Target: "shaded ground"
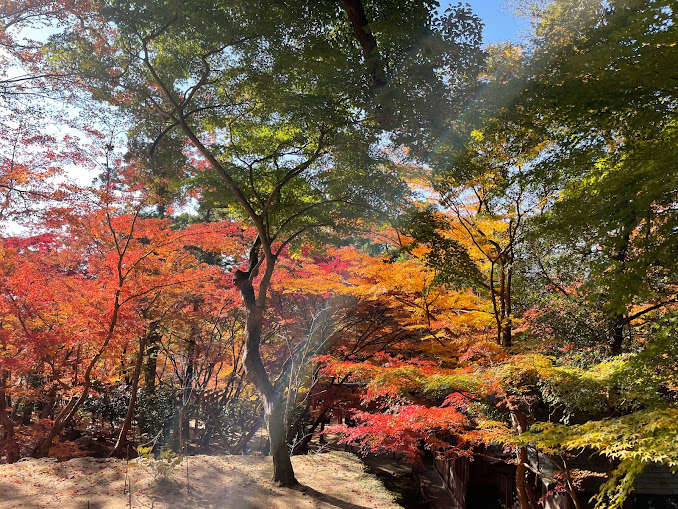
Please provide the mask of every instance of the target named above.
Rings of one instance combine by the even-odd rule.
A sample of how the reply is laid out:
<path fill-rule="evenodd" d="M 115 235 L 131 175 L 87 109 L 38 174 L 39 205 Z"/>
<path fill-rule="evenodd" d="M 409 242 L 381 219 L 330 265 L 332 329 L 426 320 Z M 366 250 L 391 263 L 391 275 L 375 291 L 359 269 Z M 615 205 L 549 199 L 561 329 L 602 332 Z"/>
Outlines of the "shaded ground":
<path fill-rule="evenodd" d="M 441 478 L 430 465 L 421 465 L 415 468 L 409 465 L 396 460 L 390 455 L 369 455 L 362 459 L 366 472 L 374 474 L 395 497 L 395 501 L 405 509 L 456 509 L 456 504 L 447 492 Z M 483 506 L 468 506 L 472 507 L 485 507 Z"/>
<path fill-rule="evenodd" d="M 405 509 L 428 509 L 429 505 L 422 499 L 422 494 L 418 484 L 413 475 L 413 470 L 411 466 L 397 461 L 388 455 L 369 455 L 361 459 L 367 473 L 374 474 L 395 497 L 395 501 Z"/>
<path fill-rule="evenodd" d="M 364 473 L 360 460 L 351 454 L 338 452 L 293 457 L 295 473 L 302 486 L 296 490 L 278 488 L 269 481 L 272 473 L 270 458 L 258 456 L 193 456 L 188 459 L 188 493 L 185 461 L 174 470 L 167 481 L 154 481 L 150 470 L 130 462 L 129 469 L 125 460 L 78 458 L 59 463 L 53 459 L 23 460 L 13 465 L 0 465 L 0 508 L 87 508 L 89 502 L 91 508 L 121 509 L 129 507 L 129 496 L 125 489 L 127 477 L 132 483 L 132 507 L 191 509 L 196 508 L 235 509 L 401 509 L 393 500 L 393 495 L 372 475 Z"/>
<path fill-rule="evenodd" d="M 405 509 L 456 509 L 457 505 L 446 489 L 443 481 L 439 474 L 435 471 L 429 461 L 424 464 L 414 467 L 400 460 L 393 454 L 388 454 L 360 456 L 356 448 L 349 445 L 342 445 L 337 443 L 339 436 L 332 434 L 326 434 L 329 442 L 321 447 L 329 450 L 350 452 L 357 455 L 364 465 L 365 471 L 376 476 L 392 494 L 395 502 Z"/>

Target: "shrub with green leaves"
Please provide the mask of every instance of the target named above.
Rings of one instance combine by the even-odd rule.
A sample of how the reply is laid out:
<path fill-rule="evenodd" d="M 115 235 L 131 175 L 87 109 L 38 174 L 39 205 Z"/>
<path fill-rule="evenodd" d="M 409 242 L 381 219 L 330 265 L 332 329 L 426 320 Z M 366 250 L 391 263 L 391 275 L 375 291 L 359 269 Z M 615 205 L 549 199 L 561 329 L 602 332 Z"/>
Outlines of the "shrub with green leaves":
<path fill-rule="evenodd" d="M 183 460 L 182 456 L 175 453 L 169 449 L 164 449 L 157 456 L 152 453 L 153 446 L 144 447 L 140 446 L 136 449 L 139 455 L 135 462 L 151 473 L 154 480 L 167 481 L 169 477 L 174 469 L 180 465 Z"/>

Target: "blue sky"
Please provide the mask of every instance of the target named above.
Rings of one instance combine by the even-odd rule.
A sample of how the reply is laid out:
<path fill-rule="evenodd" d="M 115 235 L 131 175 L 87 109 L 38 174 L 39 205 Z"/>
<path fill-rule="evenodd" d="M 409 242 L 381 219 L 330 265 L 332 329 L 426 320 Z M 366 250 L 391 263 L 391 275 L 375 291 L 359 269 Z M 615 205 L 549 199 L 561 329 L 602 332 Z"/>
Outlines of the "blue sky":
<path fill-rule="evenodd" d="M 485 25 L 483 33 L 483 44 L 494 42 L 517 41 L 519 38 L 518 32 L 527 26 L 526 21 L 518 19 L 514 17 L 503 8 L 501 0 L 460 0 L 463 2 L 470 4 L 473 10 L 483 21 Z M 458 3 L 458 0 L 441 0 L 441 6 L 444 10 L 450 4 L 454 5 Z"/>
<path fill-rule="evenodd" d="M 476 14 L 479 15 L 485 24 L 483 35 L 483 40 L 484 44 L 495 42 L 503 42 L 508 40 L 517 41 L 519 38 L 518 33 L 520 29 L 527 26 L 526 22 L 513 17 L 503 6 L 502 0 L 439 0 L 443 11 L 450 5 L 455 5 L 460 1 L 463 3 L 468 3 Z M 38 32 L 30 29 L 26 30 L 26 33 L 41 40 L 51 33 L 43 28 Z"/>

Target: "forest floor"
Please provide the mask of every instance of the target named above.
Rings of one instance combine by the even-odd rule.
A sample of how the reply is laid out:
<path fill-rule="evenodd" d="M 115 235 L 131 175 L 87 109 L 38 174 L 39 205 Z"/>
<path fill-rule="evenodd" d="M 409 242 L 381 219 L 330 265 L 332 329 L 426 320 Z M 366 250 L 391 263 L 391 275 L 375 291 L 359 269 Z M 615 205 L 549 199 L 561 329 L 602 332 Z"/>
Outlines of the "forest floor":
<path fill-rule="evenodd" d="M 0 465 L 0 508 L 51 508 L 86 509 L 162 508 L 191 509 L 195 508 L 238 509 L 396 509 L 401 508 L 393 500 L 393 496 L 374 475 L 365 473 L 361 461 L 352 454 L 339 452 L 292 457 L 296 476 L 302 485 L 296 489 L 277 488 L 270 480 L 272 469 L 270 457 L 256 456 L 192 456 L 188 458 L 188 483 L 186 458 L 174 469 L 166 480 L 154 480 L 152 468 L 123 460 L 84 457 L 58 462 L 54 459 L 25 459 L 11 465 Z M 127 478 L 131 481 L 131 499 L 126 486 Z"/>

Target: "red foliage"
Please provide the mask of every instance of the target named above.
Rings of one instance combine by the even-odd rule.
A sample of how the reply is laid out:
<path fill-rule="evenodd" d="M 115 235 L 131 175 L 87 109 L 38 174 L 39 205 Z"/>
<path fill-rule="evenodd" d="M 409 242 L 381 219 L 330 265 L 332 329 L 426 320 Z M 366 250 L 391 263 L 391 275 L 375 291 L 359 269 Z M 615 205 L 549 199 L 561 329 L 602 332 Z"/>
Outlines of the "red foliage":
<path fill-rule="evenodd" d="M 347 443 L 357 445 L 362 453 L 372 453 L 376 454 L 396 452 L 402 453 L 408 461 L 419 462 L 423 447 L 431 449 L 446 449 L 450 447 L 450 436 L 462 432 L 469 422 L 464 414 L 457 408 L 451 406 L 437 407 L 430 407 L 419 405 L 406 405 L 393 408 L 387 413 L 371 413 L 362 411 L 354 412 L 353 417 L 360 423 L 356 426 L 339 426 L 331 428 L 331 431 L 340 432 L 343 436 L 339 443 Z M 447 441 L 442 438 L 448 437 Z"/>

